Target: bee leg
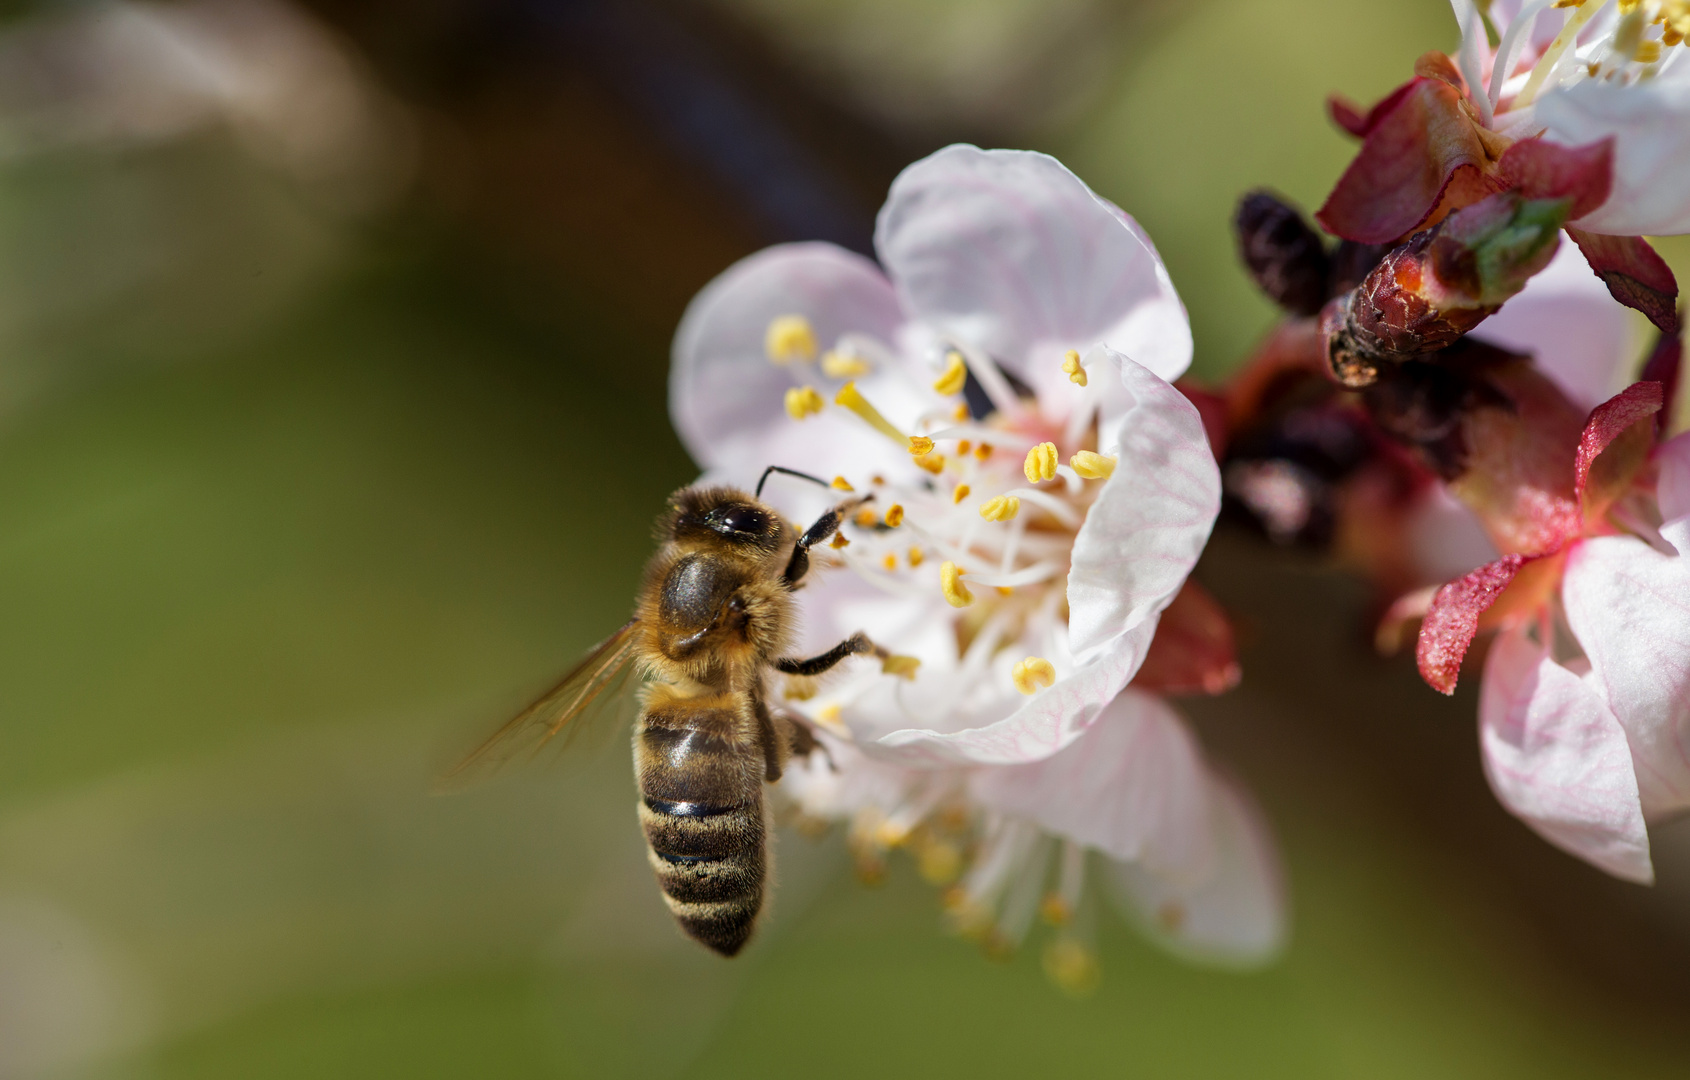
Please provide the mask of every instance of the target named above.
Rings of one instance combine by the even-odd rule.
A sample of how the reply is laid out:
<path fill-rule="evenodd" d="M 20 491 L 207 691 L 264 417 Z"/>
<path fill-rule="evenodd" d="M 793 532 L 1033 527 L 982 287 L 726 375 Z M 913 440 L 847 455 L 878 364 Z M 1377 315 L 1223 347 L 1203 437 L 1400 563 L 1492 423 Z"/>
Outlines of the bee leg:
<path fill-rule="evenodd" d="M 796 543 L 783 576 L 784 583 L 790 588 L 796 586 L 809 570 L 809 548 L 830 538 L 846 515 L 874 498 L 873 492 L 861 497 L 845 501 L 830 509 L 814 522 L 801 536 Z"/>
<path fill-rule="evenodd" d="M 783 716 L 778 718 L 772 714 L 764 701 L 759 696 L 753 704 L 758 725 L 758 731 L 765 761 L 765 780 L 769 783 L 776 783 L 782 776 L 785 762 L 790 753 L 791 741 L 786 731 L 776 729 L 790 726 L 790 722 Z"/>
<path fill-rule="evenodd" d="M 859 632 L 824 653 L 807 659 L 788 658 L 776 660 L 773 666 L 785 674 L 805 676 L 817 675 L 827 671 L 849 656 L 869 653 L 884 657 L 885 651 L 869 640 L 865 634 Z"/>

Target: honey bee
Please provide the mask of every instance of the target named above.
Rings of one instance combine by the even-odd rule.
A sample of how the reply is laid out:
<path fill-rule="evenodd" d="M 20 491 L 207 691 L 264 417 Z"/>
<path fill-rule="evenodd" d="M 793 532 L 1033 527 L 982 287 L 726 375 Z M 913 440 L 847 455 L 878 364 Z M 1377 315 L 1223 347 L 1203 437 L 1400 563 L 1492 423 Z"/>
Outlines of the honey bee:
<path fill-rule="evenodd" d="M 828 486 L 825 480 L 771 465 L 751 495 L 732 487 L 687 487 L 672 495 L 656 529 L 659 547 L 646 566 L 632 619 L 599 645 L 551 690 L 510 721 L 454 769 L 453 774 L 545 743 L 591 707 L 619 695 L 637 676 L 645 681 L 633 737 L 633 760 L 640 797 L 638 812 L 652 865 L 669 908 L 685 933 L 724 956 L 736 955 L 750 938 L 763 903 L 768 863 L 762 784 L 776 782 L 792 755 L 808 755 L 820 745 L 804 720 L 769 709 L 766 684 L 772 673 L 817 676 L 854 654 L 887 655 L 860 632 L 818 656 L 802 659 L 786 656 L 795 631 L 795 594 L 810 567 L 810 548 L 832 537 L 845 517 L 873 497 L 869 495 L 841 501 L 801 533 L 759 498 L 764 484 L 776 471 Z"/>

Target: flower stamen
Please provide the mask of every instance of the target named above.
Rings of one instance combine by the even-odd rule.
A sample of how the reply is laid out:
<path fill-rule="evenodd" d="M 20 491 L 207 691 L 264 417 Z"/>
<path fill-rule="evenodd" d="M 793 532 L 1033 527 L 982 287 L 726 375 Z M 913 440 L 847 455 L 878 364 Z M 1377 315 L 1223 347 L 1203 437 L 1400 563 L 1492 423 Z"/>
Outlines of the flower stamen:
<path fill-rule="evenodd" d="M 947 367 L 943 374 L 933 384 L 933 389 L 941 395 L 950 396 L 962 391 L 966 383 L 968 368 L 960 352 L 953 350 L 947 354 Z"/>
<path fill-rule="evenodd" d="M 947 560 L 941 566 L 941 586 L 944 597 L 951 606 L 959 608 L 966 607 L 973 603 L 974 597 L 961 580 L 962 571 L 955 562 Z M 919 549 L 912 549 L 912 559 Z M 912 560 L 912 565 L 917 564 Z"/>
<path fill-rule="evenodd" d="M 1082 450 L 1075 453 L 1070 460 L 1070 465 L 1079 476 L 1085 479 L 1107 479 L 1114 471 L 1119 459 L 1113 455 L 1104 455 L 1091 451 Z"/>
<path fill-rule="evenodd" d="M 835 403 L 848 409 L 860 417 L 876 430 L 885 435 L 901 446 L 909 444 L 906 436 L 893 425 L 869 402 L 860 394 L 854 381 L 845 383 L 835 398 Z"/>
<path fill-rule="evenodd" d="M 1024 475 L 1031 484 L 1055 479 L 1058 457 L 1055 445 L 1050 442 L 1042 442 L 1029 450 L 1024 463 Z"/>
<path fill-rule="evenodd" d="M 765 351 L 770 362 L 783 367 L 796 359 L 807 361 L 814 360 L 818 350 L 816 336 L 808 319 L 802 315 L 790 314 L 775 317 L 768 325 L 765 335 Z"/>
<path fill-rule="evenodd" d="M 999 495 L 982 504 L 978 511 L 984 520 L 1000 522 L 1011 520 L 1019 513 L 1020 501 L 1019 497 Z"/>
<path fill-rule="evenodd" d="M 1041 687 L 1048 687 L 1055 682 L 1055 670 L 1051 662 L 1041 657 L 1030 656 L 1014 665 L 1011 676 L 1016 689 L 1024 695 L 1032 695 Z"/>
<path fill-rule="evenodd" d="M 868 361 L 860 357 L 835 351 L 829 351 L 823 355 L 820 366 L 824 374 L 832 378 L 852 379 L 869 374 L 872 369 Z"/>
<path fill-rule="evenodd" d="M 1080 362 L 1080 357 L 1078 351 L 1070 349 L 1065 353 L 1065 357 L 1062 363 L 1062 370 L 1069 375 L 1070 381 L 1079 386 L 1083 387 L 1087 386 L 1087 374 Z"/>
<path fill-rule="evenodd" d="M 897 527 L 902 524 L 905 514 L 905 510 L 901 504 L 893 503 L 886 511 L 884 520 L 886 525 L 890 527 Z"/>
<path fill-rule="evenodd" d="M 908 450 L 912 457 L 921 458 L 932 452 L 935 446 L 934 440 L 929 436 L 909 436 L 908 443 Z"/>
<path fill-rule="evenodd" d="M 808 416 L 818 414 L 825 408 L 825 401 L 812 386 L 789 388 L 785 394 L 784 403 L 787 414 L 794 420 L 801 420 Z"/>
<path fill-rule="evenodd" d="M 953 494 L 953 504 L 958 505 L 970 494 L 971 488 L 967 483 L 958 485 Z"/>

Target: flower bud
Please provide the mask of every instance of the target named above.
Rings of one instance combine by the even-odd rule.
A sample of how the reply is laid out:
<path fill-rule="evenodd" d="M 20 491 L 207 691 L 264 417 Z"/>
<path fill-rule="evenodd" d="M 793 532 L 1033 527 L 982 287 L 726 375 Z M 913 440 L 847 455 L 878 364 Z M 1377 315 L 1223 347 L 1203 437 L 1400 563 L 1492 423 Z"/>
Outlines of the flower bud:
<path fill-rule="evenodd" d="M 1328 303 L 1321 313 L 1321 330 L 1331 375 L 1343 385 L 1359 390 L 1376 382 L 1383 367 L 1446 349 L 1495 311 L 1551 260 L 1558 243 L 1558 231 L 1572 202 L 1566 199 L 1527 200 L 1512 192 L 1501 192 L 1457 212 L 1432 229 L 1423 231 L 1389 252 L 1354 290 Z"/>

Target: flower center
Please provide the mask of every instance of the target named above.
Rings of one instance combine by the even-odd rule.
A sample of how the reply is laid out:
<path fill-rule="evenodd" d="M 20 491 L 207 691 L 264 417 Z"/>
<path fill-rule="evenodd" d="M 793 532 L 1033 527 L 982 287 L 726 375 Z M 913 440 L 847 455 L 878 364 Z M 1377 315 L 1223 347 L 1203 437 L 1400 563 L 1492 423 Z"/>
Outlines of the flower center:
<path fill-rule="evenodd" d="M 1666 51 L 1690 38 L 1690 0 L 1619 0 L 1611 8 L 1607 0 L 1557 0 L 1551 5 L 1528 2 L 1500 40 L 1491 75 L 1491 102 L 1495 106 L 1505 94 L 1513 92 L 1512 110 L 1527 107 L 1546 91 L 1586 78 L 1628 84 L 1654 78 L 1665 64 L 1676 60 Z M 1557 35 L 1528 70 L 1509 74 L 1533 24 L 1546 7 L 1574 9 Z"/>
<path fill-rule="evenodd" d="M 871 586 L 894 595 L 936 595 L 958 611 L 958 648 L 987 660 L 1018 641 L 1037 643 L 1056 640 L 1067 624 L 1066 583 L 1075 539 L 1090 506 L 1117 465 L 1115 457 L 1097 452 L 1095 418 L 1097 394 L 1076 351 L 1048 359 L 1069 377 L 1062 385 L 1076 396 L 1059 410 L 1017 392 L 997 365 L 967 342 L 947 341 L 930 363 L 933 380 L 920 388 L 935 405 L 916 418 L 917 431 L 906 432 L 888 420 L 852 380 L 836 390 L 830 400 L 859 418 L 866 427 L 907 450 L 912 468 L 845 478 L 858 490 L 873 490 L 877 500 L 850 520 L 848 544 L 837 549 L 836 558 Z M 823 360 L 864 373 L 883 364 L 889 370 L 907 370 L 884 345 L 848 334 Z M 1010 672 L 1004 688 L 1031 695 L 1054 683 L 1067 659 L 1029 655 Z M 770 361 L 790 365 L 802 352 L 774 347 L 777 340 L 815 340 L 802 316 L 782 316 L 769 325 Z M 807 385 L 785 391 L 786 414 L 796 423 L 822 412 L 829 396 Z M 977 417 L 963 399 L 971 375 L 994 407 Z"/>

